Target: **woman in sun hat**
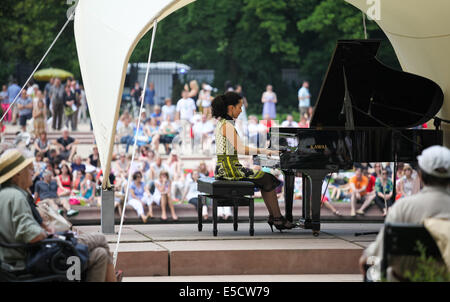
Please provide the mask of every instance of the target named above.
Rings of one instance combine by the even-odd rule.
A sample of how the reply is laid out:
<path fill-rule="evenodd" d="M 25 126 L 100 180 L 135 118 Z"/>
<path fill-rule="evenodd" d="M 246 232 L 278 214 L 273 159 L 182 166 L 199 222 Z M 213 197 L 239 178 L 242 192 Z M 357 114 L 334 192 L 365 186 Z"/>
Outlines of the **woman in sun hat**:
<path fill-rule="evenodd" d="M 33 182 L 32 178 L 34 173 L 33 158 L 27 158 L 18 149 L 8 149 L 0 156 L 0 237 L 3 243 L 35 243 L 48 238 L 48 233 L 54 233 L 54 231 L 47 228 L 35 206 L 34 201 L 31 195 L 28 191 Z M 107 241 L 104 235 L 100 234 L 83 234 L 78 236 L 78 241 L 82 244 L 87 245 L 89 250 L 89 258 L 86 281 L 115 281 L 117 280 L 111 255 Z M 6 248 L 0 247 L 0 259 L 4 262 L 17 267 L 23 267 L 27 258 L 27 253 L 25 249 L 15 248 Z M 121 272 L 118 272 L 120 277 Z"/>

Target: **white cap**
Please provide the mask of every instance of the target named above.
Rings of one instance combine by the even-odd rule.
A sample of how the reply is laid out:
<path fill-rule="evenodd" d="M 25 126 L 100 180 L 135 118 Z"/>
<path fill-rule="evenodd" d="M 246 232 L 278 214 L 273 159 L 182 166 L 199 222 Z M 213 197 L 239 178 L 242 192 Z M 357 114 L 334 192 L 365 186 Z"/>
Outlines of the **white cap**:
<path fill-rule="evenodd" d="M 441 146 L 433 146 L 424 150 L 421 155 L 417 157 L 420 168 L 429 175 L 434 176 L 440 178 L 450 178 L 450 151 L 448 148 Z"/>

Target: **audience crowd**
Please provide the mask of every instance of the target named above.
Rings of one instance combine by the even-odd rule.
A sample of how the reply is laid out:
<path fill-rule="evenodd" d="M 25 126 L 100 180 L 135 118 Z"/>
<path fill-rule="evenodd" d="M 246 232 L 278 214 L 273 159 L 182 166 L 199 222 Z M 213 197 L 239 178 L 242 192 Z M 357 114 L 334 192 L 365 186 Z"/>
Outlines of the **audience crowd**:
<path fill-rule="evenodd" d="M 214 90 L 207 82 L 200 85 L 194 80 L 185 85 L 179 100 L 174 102 L 168 97 L 162 105 L 155 102 L 155 88 L 152 82 L 146 90 L 139 128 L 138 123 L 143 90 L 137 81 L 131 92 L 131 106 L 126 106 L 118 121 L 110 180 L 116 191 L 116 209 L 122 214 L 124 199 L 128 189 L 128 203 L 144 223 L 153 217 L 153 203 L 161 207 L 161 220 L 168 219 L 167 208 L 172 220 L 177 220 L 175 203 L 184 202 L 197 206 L 197 192 L 196 183 L 199 177 L 214 175 L 215 157 L 207 163 L 202 162 L 194 169 L 187 169 L 179 157 L 186 152 L 206 156 L 215 154 L 215 142 L 214 131 L 217 121 L 211 116 L 211 102 L 214 96 Z M 52 78 L 41 92 L 37 84 L 31 84 L 21 92 L 16 82 L 3 86 L 0 95 L 1 108 L 4 112 L 20 92 L 20 96 L 8 113 L 0 127 L 3 142 L 7 124 L 19 124 L 21 130 L 16 137 L 29 133 L 29 147 L 35 154 L 33 185 L 30 189 L 36 201 L 47 200 L 54 209 L 70 217 L 78 213 L 72 205 L 100 206 L 100 190 L 103 179 L 98 150 L 95 145 L 88 157 L 83 158 L 77 150 L 80 143 L 73 135 L 80 123 L 89 123 L 86 97 L 83 87 L 72 77 L 63 82 L 57 78 Z M 397 171 L 397 194 L 393 197 L 393 183 L 392 168 L 389 163 L 357 166 L 354 171 L 331 175 L 324 183 L 324 205 L 337 215 L 341 214 L 327 201 L 349 201 L 351 208 L 351 216 L 363 215 L 372 204 L 376 204 L 385 216 L 388 207 L 397 199 L 417 193 L 421 186 L 417 173 L 412 167 L 406 164 L 400 164 Z M 240 84 L 234 87 L 227 82 L 225 89 L 241 94 L 244 101 L 243 112 L 236 121 L 236 127 L 240 135 L 251 146 L 268 147 L 267 134 L 272 126 L 308 128 L 313 112 L 310 101 L 309 84 L 305 81 L 298 93 L 300 120 L 296 122 L 291 114 L 278 124 L 276 111 L 277 97 L 272 85 L 268 85 L 261 98 L 263 105 L 263 119 L 259 121 L 256 115 L 246 116 L 248 104 Z M 48 132 L 62 130 L 62 135 L 56 139 L 48 139 Z M 232 215 L 230 209 L 225 208 L 218 214 L 226 219 Z M 301 198 L 301 182 L 297 180 L 295 186 L 296 197 Z M 133 145 L 137 145 L 133 164 L 131 164 Z M 284 176 L 278 171 L 271 171 L 282 180 Z M 249 167 L 253 165 L 251 158 L 243 163 Z M 277 192 L 282 200 L 282 185 Z M 131 184 L 127 185 L 128 176 L 131 175 Z M 202 213 L 207 217 L 207 210 L 205 206 Z M 289 144 L 296 145 L 292 138 Z M 362 204 L 357 210 L 356 204 Z"/>

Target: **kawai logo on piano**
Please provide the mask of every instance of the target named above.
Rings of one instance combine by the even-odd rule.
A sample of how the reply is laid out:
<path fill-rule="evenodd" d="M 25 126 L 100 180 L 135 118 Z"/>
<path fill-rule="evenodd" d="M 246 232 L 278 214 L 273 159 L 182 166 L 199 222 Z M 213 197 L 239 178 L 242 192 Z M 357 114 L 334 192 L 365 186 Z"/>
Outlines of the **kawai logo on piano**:
<path fill-rule="evenodd" d="M 316 144 L 314 145 L 310 145 L 309 149 L 310 147 L 310 149 L 319 150 L 324 150 L 328 147 L 325 145 Z"/>

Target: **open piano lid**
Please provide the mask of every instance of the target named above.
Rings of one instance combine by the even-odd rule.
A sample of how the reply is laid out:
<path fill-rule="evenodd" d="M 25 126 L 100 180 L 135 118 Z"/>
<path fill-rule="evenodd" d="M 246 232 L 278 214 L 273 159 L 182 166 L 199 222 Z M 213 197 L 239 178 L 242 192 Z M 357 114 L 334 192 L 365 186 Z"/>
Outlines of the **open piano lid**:
<path fill-rule="evenodd" d="M 331 127 L 344 127 L 346 119 L 343 109 L 345 92 L 344 69 L 347 80 L 347 86 L 353 109 L 354 127 L 381 127 L 410 128 L 421 125 L 427 122 L 437 114 L 443 103 L 443 91 L 435 82 L 420 76 L 392 69 L 381 63 L 376 57 L 381 41 L 377 40 L 339 40 L 318 97 L 313 116 L 310 123 L 312 128 Z"/>

